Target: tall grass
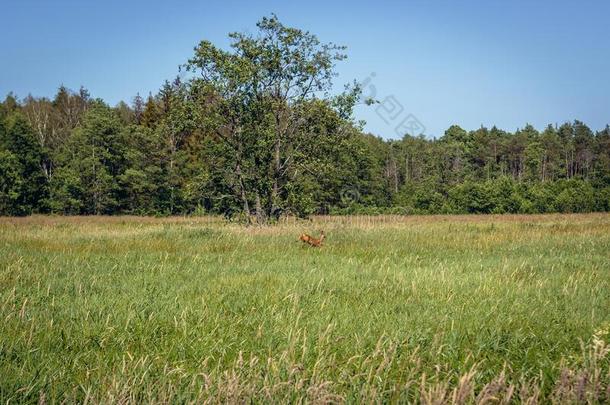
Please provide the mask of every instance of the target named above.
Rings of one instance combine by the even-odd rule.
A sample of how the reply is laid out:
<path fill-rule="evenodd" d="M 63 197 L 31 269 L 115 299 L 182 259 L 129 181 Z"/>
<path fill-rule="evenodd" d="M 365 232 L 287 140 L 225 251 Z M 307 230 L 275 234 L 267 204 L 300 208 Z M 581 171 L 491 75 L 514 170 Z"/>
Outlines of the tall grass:
<path fill-rule="evenodd" d="M 101 217 L 79 218 L 43 217 L 0 219 L 0 398 L 1 402 L 397 402 L 452 403 L 566 402 L 601 403 L 610 401 L 610 215 L 398 217 L 317 217 L 311 222 L 291 221 L 270 227 L 242 227 L 214 218 L 169 218 Z M 315 233 L 322 228 L 328 236 L 325 248 L 308 248 L 297 240 L 300 231 Z"/>

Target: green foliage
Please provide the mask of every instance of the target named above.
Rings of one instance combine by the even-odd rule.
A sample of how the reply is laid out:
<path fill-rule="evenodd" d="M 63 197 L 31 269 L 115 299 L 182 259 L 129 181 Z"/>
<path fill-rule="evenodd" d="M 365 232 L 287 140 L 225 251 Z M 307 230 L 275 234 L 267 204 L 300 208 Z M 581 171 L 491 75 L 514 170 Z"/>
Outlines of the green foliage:
<path fill-rule="evenodd" d="M 594 197 L 595 191 L 590 184 L 581 180 L 571 180 L 558 183 L 558 194 L 555 201 L 555 207 L 561 212 L 569 213 L 590 212 L 594 210 L 595 206 L 595 199 Z"/>
<path fill-rule="evenodd" d="M 88 211 L 84 208 L 85 200 L 85 193 L 79 172 L 77 171 L 77 167 L 65 165 L 67 166 L 60 166 L 56 171 L 50 183 L 52 197 L 50 203 L 51 212 L 67 215 L 78 215 Z"/>
<path fill-rule="evenodd" d="M 14 110 L 5 117 L 0 134 L 0 150 L 4 150 L 6 160 L 3 164 L 3 170 L 8 177 L 4 181 L 7 194 L 4 205 L 11 201 L 11 205 L 5 205 L 4 210 L 13 214 L 22 215 L 46 210 L 48 191 L 47 183 L 42 168 L 43 154 L 42 149 L 25 117 L 12 107 L 7 106 L 7 110 Z M 13 178 L 18 174 L 19 179 Z"/>
<path fill-rule="evenodd" d="M 109 214 L 115 212 L 119 205 L 117 200 L 118 188 L 117 180 L 121 174 L 122 169 L 121 162 L 123 150 L 123 146 L 120 141 L 120 122 L 115 112 L 100 101 L 96 101 L 84 115 L 82 124 L 76 128 L 66 144 L 63 156 L 66 170 L 62 172 L 64 176 L 53 184 L 57 187 L 52 194 L 60 196 L 64 199 L 55 206 L 63 211 L 72 211 L 76 205 L 73 200 L 77 199 L 81 202 L 82 214 Z"/>
<path fill-rule="evenodd" d="M 321 44 L 314 34 L 283 25 L 274 15 L 258 22 L 258 36 L 239 33 L 231 33 L 231 51 L 221 50 L 208 41 L 202 41 L 195 50 L 195 54 L 185 66 L 185 70 L 200 73 L 187 85 L 194 98 L 205 105 L 205 114 L 199 114 L 196 124 L 203 132 L 212 132 L 221 140 L 230 161 L 225 176 L 232 185 L 234 199 L 241 201 L 242 211 L 248 213 L 254 208 L 257 220 L 276 219 L 283 212 L 291 211 L 301 215 L 312 206 L 294 198 L 294 180 L 305 166 L 312 166 L 317 162 L 303 152 L 306 144 L 320 144 L 330 138 L 338 138 L 348 124 L 347 119 L 356 98 L 357 89 L 335 99 L 319 97 L 331 88 L 335 62 L 345 59 L 342 47 L 331 44 Z"/>
<path fill-rule="evenodd" d="M 122 212 L 133 214 L 156 214 L 164 205 L 165 201 L 161 193 L 165 186 L 165 168 L 163 156 L 163 144 L 157 132 L 145 126 L 130 125 L 123 129 L 119 136 L 122 153 L 120 157 L 121 165 L 120 173 L 117 177 L 118 195 Z"/>
<path fill-rule="evenodd" d="M 22 189 L 22 179 L 21 174 L 22 170 L 19 162 L 15 155 L 9 151 L 0 149 L 0 215 L 19 215 L 23 214 L 19 202 Z"/>
<path fill-rule="evenodd" d="M 132 107 L 122 102 L 112 109 L 100 100 L 92 100 L 83 87 L 77 93 L 61 86 L 52 99 L 30 97 L 20 100 L 11 93 L 0 106 L 0 149 L 3 153 L 2 213 L 13 215 L 33 213 L 171 215 L 207 212 L 261 222 L 276 221 L 281 215 L 342 214 L 538 213 L 608 211 L 610 180 L 610 126 L 595 133 L 581 121 L 546 127 L 541 133 L 528 124 L 513 133 L 493 127 L 468 131 L 454 124 L 438 139 L 421 136 L 389 141 L 364 132 L 351 114 L 362 93 L 358 83 L 347 85 L 341 94 L 331 95 L 336 63 L 345 60 L 345 47 L 321 42 L 314 34 L 284 25 L 275 15 L 259 20 L 256 33 L 230 33 L 228 50 L 204 40 L 194 49 L 194 55 L 181 68 L 182 76 L 165 83 L 145 100 L 137 94 Z"/>

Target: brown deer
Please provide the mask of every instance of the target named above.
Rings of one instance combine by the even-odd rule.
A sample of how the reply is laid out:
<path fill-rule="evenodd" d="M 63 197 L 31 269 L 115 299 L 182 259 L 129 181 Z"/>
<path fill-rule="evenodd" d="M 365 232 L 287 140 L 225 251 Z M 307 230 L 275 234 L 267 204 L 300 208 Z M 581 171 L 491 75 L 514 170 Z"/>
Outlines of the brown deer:
<path fill-rule="evenodd" d="M 320 232 L 320 236 L 319 238 L 315 238 L 309 235 L 304 233 L 300 235 L 299 239 L 305 243 L 306 243 L 313 247 L 322 247 L 322 244 L 325 238 L 324 230 Z"/>

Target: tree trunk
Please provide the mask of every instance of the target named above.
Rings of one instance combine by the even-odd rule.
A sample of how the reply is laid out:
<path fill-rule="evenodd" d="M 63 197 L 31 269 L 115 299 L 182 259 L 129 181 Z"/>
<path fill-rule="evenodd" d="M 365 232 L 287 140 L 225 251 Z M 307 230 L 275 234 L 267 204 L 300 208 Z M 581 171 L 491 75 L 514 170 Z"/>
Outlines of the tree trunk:
<path fill-rule="evenodd" d="M 270 199 L 268 217 L 271 218 L 277 218 L 278 216 L 279 207 L 278 203 L 279 199 L 279 184 L 281 168 L 281 156 L 280 151 L 281 147 L 280 142 L 280 135 L 278 131 L 274 148 L 274 153 L 273 182 Z M 277 121 L 279 126 L 279 119 L 278 121 Z"/>
<path fill-rule="evenodd" d="M 240 196 L 242 200 L 244 214 L 247 216 L 249 223 L 250 210 L 245 188 L 243 180 L 243 177 L 240 163 L 238 163 L 236 167 L 236 174 L 238 179 L 238 183 L 240 191 Z"/>
<path fill-rule="evenodd" d="M 255 208 L 256 212 L 256 219 L 257 223 L 261 224 L 265 222 L 265 216 L 262 207 L 261 202 L 260 195 L 257 191 L 255 204 L 256 204 Z"/>
<path fill-rule="evenodd" d="M 397 193 L 398 193 L 398 187 L 399 183 L 398 174 L 398 168 L 396 160 L 393 159 L 394 183 L 394 192 Z"/>

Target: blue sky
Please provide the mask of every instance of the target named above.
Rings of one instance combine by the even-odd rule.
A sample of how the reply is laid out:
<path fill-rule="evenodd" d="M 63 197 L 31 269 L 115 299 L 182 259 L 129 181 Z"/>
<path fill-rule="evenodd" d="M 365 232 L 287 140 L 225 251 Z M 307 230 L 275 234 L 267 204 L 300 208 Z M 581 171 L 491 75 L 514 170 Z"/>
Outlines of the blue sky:
<path fill-rule="evenodd" d="M 495 125 L 511 131 L 530 123 L 541 129 L 547 124 L 581 119 L 597 131 L 610 122 L 610 34 L 608 30 L 610 2 L 604 1 L 395 1 L 310 1 L 304 2 L 264 1 L 128 1 L 0 0 L 0 96 L 13 91 L 19 96 L 52 96 L 60 84 L 76 89 L 84 84 L 94 97 L 100 97 L 113 105 L 122 100 L 130 101 L 137 92 L 143 95 L 157 91 L 165 79 L 176 77 L 178 65 L 186 61 L 199 41 L 205 38 L 221 46 L 228 45 L 226 34 L 232 31 L 255 31 L 255 21 L 273 11 L 284 23 L 311 31 L 323 41 L 347 45 L 349 58 L 338 66 L 337 91 L 350 80 L 369 81 L 365 92 L 387 102 L 373 107 L 358 106 L 355 117 L 367 121 L 366 129 L 386 138 L 396 138 L 395 127 L 412 114 L 424 127 L 427 136 L 439 136 L 453 123 L 468 129 Z"/>

